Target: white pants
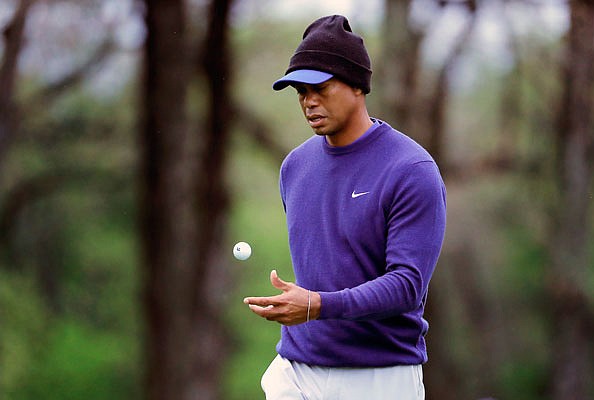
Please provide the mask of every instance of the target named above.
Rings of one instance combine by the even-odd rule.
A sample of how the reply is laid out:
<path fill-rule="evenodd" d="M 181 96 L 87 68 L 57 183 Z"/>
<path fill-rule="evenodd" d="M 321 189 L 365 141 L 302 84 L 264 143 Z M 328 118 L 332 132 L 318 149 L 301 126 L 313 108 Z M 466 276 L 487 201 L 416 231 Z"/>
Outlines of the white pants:
<path fill-rule="evenodd" d="M 262 377 L 261 385 L 267 400 L 421 400 L 425 398 L 421 365 L 400 366 L 373 368 L 331 368 L 308 365 L 288 360 L 278 355 L 272 362 Z"/>

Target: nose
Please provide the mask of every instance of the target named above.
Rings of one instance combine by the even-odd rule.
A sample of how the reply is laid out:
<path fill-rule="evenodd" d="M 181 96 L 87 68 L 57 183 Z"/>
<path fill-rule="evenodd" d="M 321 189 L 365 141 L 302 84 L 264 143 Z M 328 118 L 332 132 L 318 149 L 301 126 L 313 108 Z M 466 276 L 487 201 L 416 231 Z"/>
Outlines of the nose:
<path fill-rule="evenodd" d="M 307 90 L 303 95 L 302 99 L 303 105 L 306 108 L 312 108 L 318 105 L 319 103 L 319 99 L 316 93 L 312 90 Z"/>

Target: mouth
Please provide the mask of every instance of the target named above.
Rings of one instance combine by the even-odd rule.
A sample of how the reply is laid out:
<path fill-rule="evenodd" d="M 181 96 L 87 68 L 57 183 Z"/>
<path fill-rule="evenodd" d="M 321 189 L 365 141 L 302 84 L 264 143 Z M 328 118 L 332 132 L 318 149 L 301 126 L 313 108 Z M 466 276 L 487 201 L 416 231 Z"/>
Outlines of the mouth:
<path fill-rule="evenodd" d="M 323 116 L 318 114 L 308 115 L 307 118 L 308 122 L 311 127 L 314 128 L 318 127 L 323 124 L 323 120 L 324 121 L 326 117 Z"/>

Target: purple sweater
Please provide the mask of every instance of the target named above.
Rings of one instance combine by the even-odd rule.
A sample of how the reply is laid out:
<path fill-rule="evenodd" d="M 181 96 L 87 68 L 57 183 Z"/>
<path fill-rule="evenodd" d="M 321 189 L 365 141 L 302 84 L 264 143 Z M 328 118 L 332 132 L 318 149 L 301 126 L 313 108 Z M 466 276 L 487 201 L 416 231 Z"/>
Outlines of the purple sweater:
<path fill-rule="evenodd" d="M 438 259 L 444 236 L 446 219 L 446 199 L 445 188 L 437 166 L 429 154 L 414 141 L 382 121 L 375 120 L 374 125 L 354 143 L 344 147 L 330 147 L 323 136 L 314 136 L 292 151 L 282 163 L 280 178 L 280 190 L 286 213 L 290 247 L 296 282 L 300 286 L 320 293 L 322 302 L 320 319 L 307 323 L 283 328 L 276 351 L 285 358 L 313 365 L 341 367 L 370 367 L 418 364 L 428 361 L 424 337 L 429 326 L 423 317 L 429 282 Z"/>

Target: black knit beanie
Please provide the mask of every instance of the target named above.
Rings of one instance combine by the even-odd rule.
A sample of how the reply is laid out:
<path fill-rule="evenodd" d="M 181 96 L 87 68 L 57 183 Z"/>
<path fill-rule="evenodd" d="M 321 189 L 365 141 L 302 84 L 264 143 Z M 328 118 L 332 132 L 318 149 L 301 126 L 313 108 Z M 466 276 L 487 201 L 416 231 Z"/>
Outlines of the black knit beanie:
<path fill-rule="evenodd" d="M 360 89 L 366 94 L 371 91 L 371 63 L 362 38 L 358 35 L 353 33 L 348 21 L 343 15 L 333 15 L 318 19 L 308 26 L 303 35 L 303 39 L 291 59 L 286 74 L 298 70 L 316 70 L 332 74 L 337 78 L 351 86 Z M 275 82 L 274 89 L 279 90 L 287 86 L 292 82 L 281 80 Z"/>

